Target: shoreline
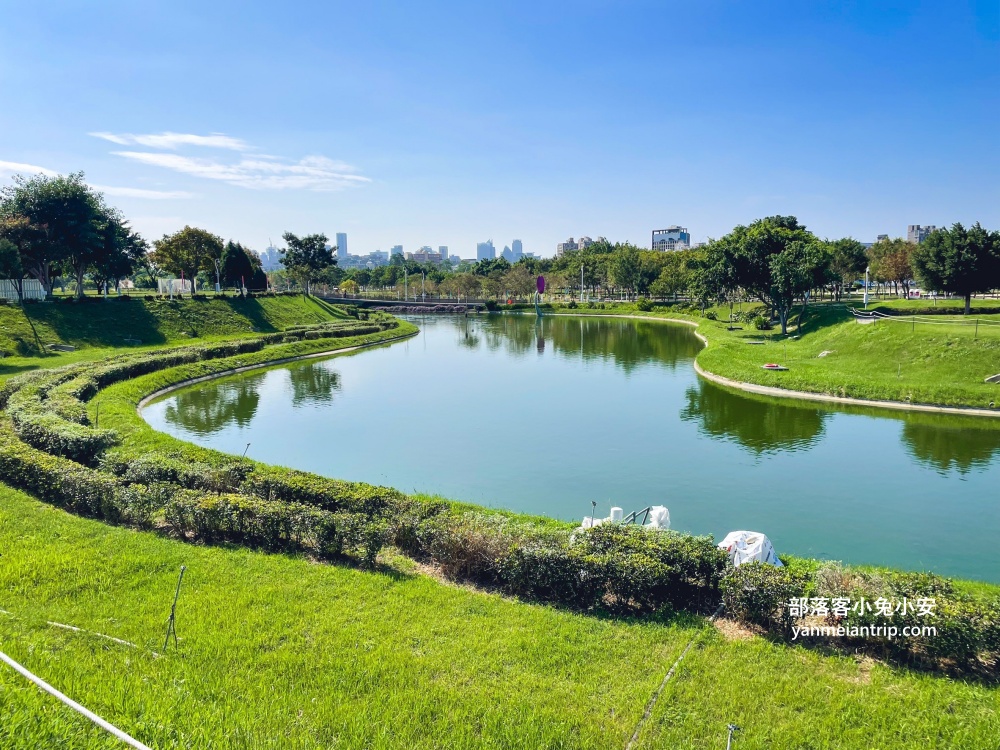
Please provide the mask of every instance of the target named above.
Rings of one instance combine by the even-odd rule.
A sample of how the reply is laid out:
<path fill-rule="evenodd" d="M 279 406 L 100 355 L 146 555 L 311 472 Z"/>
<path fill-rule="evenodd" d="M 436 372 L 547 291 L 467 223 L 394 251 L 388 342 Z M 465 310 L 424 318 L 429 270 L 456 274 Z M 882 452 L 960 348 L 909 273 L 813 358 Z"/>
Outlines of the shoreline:
<path fill-rule="evenodd" d="M 694 371 L 701 377 L 716 384 L 743 392 L 780 398 L 785 398 L 843 405 L 888 409 L 899 411 L 915 411 L 931 413 L 982 417 L 995 419 L 1000 417 L 1000 410 L 991 410 L 974 407 L 946 406 L 898 401 L 865 399 L 761 385 L 734 380 L 704 369 L 695 358 L 693 362 Z M 684 324 L 699 328 L 701 323 L 683 319 L 609 313 L 585 313 L 581 315 L 574 313 L 548 313 L 554 316 L 599 317 L 627 318 L 641 320 L 650 320 Z M 710 344 L 707 337 L 695 329 L 694 333 L 703 343 L 705 349 Z"/>

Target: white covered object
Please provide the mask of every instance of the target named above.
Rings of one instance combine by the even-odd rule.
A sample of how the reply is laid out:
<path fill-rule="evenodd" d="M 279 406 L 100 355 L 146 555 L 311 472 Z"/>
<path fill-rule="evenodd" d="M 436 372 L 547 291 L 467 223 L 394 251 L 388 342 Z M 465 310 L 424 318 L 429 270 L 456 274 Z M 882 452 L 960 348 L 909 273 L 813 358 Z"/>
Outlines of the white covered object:
<path fill-rule="evenodd" d="M 670 518 L 668 509 L 664 506 L 651 506 L 649 514 L 649 526 L 658 529 L 670 529 Z"/>
<path fill-rule="evenodd" d="M 783 566 L 767 536 L 758 532 L 741 530 L 729 533 L 718 546 L 727 551 L 734 566 L 738 566 L 747 562 L 757 561 L 779 567 Z"/>

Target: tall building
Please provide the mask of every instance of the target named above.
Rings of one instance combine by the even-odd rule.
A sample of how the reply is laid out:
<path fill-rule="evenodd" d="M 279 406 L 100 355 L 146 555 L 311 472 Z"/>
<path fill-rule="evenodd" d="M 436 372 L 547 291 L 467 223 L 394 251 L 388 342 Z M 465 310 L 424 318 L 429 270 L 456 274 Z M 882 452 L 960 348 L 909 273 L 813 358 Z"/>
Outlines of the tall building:
<path fill-rule="evenodd" d="M 582 236 L 578 242 L 571 236 L 566 242 L 558 243 L 556 252 L 557 256 L 561 256 L 564 252 L 571 251 L 582 250 L 594 244 L 593 240 L 588 236 Z"/>
<path fill-rule="evenodd" d="M 887 234 L 879 234 L 878 236 L 877 234 L 876 242 L 888 241 L 889 239 L 889 235 Z"/>
<path fill-rule="evenodd" d="M 908 225 L 907 230 L 907 239 L 909 243 L 920 244 L 932 233 L 937 230 L 937 227 L 933 225 Z"/>
<path fill-rule="evenodd" d="M 505 246 L 501 254 L 501 256 L 510 263 L 514 263 L 514 259 L 512 250 L 509 246 Z"/>
<path fill-rule="evenodd" d="M 668 251 L 690 249 L 691 246 L 690 235 L 687 228 L 674 225 L 665 229 L 653 230 L 652 235 L 651 249 L 657 251 Z"/>
<path fill-rule="evenodd" d="M 345 260 L 348 254 L 347 237 L 347 233 L 337 233 L 336 236 L 337 256 L 338 260 Z"/>
<path fill-rule="evenodd" d="M 262 270 L 266 272 L 278 270 L 282 269 L 281 260 L 281 250 L 271 245 L 260 253 Z"/>
<path fill-rule="evenodd" d="M 513 254 L 516 259 L 520 259 L 523 254 L 523 247 L 521 239 L 514 239 L 511 246 Z"/>
<path fill-rule="evenodd" d="M 423 246 L 416 252 L 406 254 L 406 259 L 421 263 L 429 263 L 439 264 L 445 260 L 447 256 L 434 251 L 428 246 Z"/>
<path fill-rule="evenodd" d="M 477 261 L 496 258 L 496 251 L 494 246 L 492 240 L 488 240 L 487 242 L 477 243 Z"/>
<path fill-rule="evenodd" d="M 391 248 L 390 253 L 390 261 L 392 256 L 397 255 L 403 255 L 403 245 L 396 245 Z"/>
<path fill-rule="evenodd" d="M 448 259 L 448 246 L 438 246 L 438 252 L 444 259 Z"/>

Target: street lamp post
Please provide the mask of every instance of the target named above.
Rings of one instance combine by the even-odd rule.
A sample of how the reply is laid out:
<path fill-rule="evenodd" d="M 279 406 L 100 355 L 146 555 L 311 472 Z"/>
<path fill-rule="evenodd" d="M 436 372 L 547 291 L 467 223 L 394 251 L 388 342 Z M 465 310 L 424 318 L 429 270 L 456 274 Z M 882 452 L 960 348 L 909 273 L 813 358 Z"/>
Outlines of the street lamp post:
<path fill-rule="evenodd" d="M 865 273 L 864 303 L 864 309 L 868 310 L 867 309 L 868 303 L 868 296 L 869 278 L 870 266 L 866 266 Z"/>
<path fill-rule="evenodd" d="M 408 300 L 408 275 L 407 270 L 404 265 L 404 302 Z"/>

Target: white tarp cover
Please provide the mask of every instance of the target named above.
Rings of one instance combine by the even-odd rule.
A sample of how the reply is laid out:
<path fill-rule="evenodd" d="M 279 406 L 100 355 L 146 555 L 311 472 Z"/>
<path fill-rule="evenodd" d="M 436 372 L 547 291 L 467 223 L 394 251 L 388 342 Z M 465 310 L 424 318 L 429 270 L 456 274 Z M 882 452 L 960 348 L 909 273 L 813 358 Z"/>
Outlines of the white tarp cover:
<path fill-rule="evenodd" d="M 39 281 L 35 279 L 22 279 L 22 291 L 24 300 L 43 300 L 47 297 L 44 289 Z M 14 281 L 7 279 L 2 279 L 0 282 L 0 298 L 13 302 L 18 302 L 17 290 Z"/>
<path fill-rule="evenodd" d="M 779 567 L 784 567 L 767 536 L 759 532 L 739 530 L 729 533 L 718 546 L 727 551 L 735 567 L 747 562 L 757 561 Z"/>

